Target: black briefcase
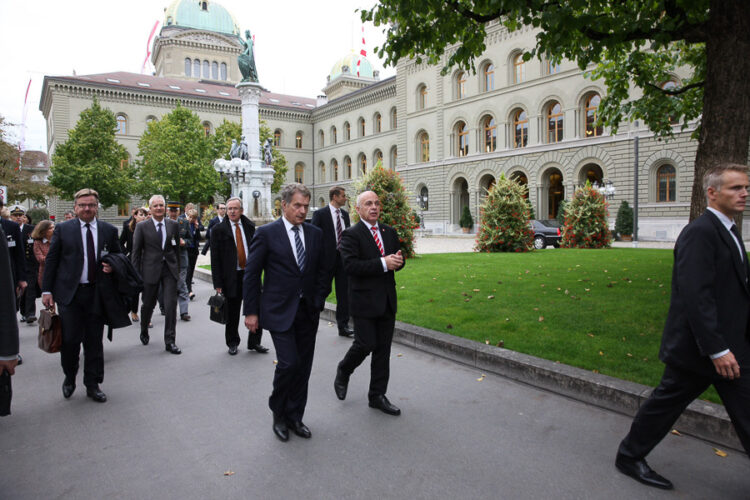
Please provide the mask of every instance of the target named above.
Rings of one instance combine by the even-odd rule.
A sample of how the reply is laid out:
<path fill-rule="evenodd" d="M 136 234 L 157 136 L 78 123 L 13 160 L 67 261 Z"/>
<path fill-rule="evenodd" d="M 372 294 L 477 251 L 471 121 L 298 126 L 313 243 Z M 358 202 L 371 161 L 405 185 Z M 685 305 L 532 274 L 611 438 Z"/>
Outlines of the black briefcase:
<path fill-rule="evenodd" d="M 210 320 L 222 324 L 226 324 L 228 313 L 226 300 L 223 294 L 218 293 L 209 298 L 208 304 L 210 308 Z"/>

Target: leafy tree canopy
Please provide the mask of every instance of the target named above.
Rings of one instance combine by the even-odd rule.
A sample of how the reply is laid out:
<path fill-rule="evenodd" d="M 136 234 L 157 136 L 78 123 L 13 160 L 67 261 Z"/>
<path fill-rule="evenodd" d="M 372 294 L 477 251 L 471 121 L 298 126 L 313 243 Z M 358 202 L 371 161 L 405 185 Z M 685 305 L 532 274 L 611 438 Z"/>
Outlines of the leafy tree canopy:
<path fill-rule="evenodd" d="M 105 208 L 128 200 L 132 192 L 135 170 L 128 164 L 128 154 L 125 148 L 115 140 L 116 116 L 109 110 L 102 107 L 95 97 L 92 106 L 82 112 L 75 127 L 68 132 L 68 139 L 57 147 L 52 158 L 50 184 L 58 189 L 63 198 L 72 199 L 75 192 L 83 188 L 92 188 L 98 192 L 100 202 Z"/>
<path fill-rule="evenodd" d="M 6 130 L 6 124 L 4 117 L 0 116 L 0 185 L 8 187 L 8 199 L 9 203 L 19 202 L 30 199 L 36 202 L 45 202 L 48 197 L 54 194 L 55 189 L 44 183 L 31 180 L 32 173 L 21 168 L 22 163 L 17 146 L 8 141 Z M 28 155 L 29 151 L 23 154 Z"/>

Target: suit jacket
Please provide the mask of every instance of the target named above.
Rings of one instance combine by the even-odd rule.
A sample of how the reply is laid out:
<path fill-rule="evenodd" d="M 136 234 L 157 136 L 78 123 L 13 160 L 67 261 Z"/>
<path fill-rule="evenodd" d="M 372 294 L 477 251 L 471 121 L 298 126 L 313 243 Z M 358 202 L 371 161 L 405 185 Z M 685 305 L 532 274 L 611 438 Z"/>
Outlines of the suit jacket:
<path fill-rule="evenodd" d="M 739 364 L 743 373 L 750 371 L 750 342 L 748 338 L 748 322 L 750 318 L 750 292 L 747 281 L 748 272 L 747 257 L 741 264 L 737 246 L 731 235 L 713 213 L 708 211 L 687 226 L 678 237 L 674 250 L 674 261 L 670 307 L 662 338 L 660 358 L 663 362 L 710 377 L 718 377 L 709 356 L 730 348 Z"/>
<path fill-rule="evenodd" d="M 166 264 L 174 279 L 179 281 L 179 227 L 177 222 L 164 216 L 162 230 L 166 232 L 166 240 L 163 248 L 153 221 L 149 219 L 140 222 L 136 225 L 133 237 L 133 247 L 130 257 L 135 268 L 143 278 L 144 284 L 154 285 L 160 281 L 162 272 L 162 265 Z"/>
<path fill-rule="evenodd" d="M 16 295 L 15 291 L 16 285 L 12 278 L 10 254 L 10 249 L 7 242 L 6 235 L 1 225 L 0 227 L 0 356 L 9 357 L 17 355 L 19 351 L 18 321 L 16 311 Z"/>
<path fill-rule="evenodd" d="M 323 232 L 323 243 L 328 264 L 331 269 L 334 269 L 337 257 L 336 239 L 336 226 L 334 218 L 331 213 L 330 206 L 327 205 L 326 207 L 316 210 L 313 215 L 311 223 L 320 228 Z M 351 226 L 348 212 L 341 208 L 341 215 L 343 224 L 342 231 Z"/>
<path fill-rule="evenodd" d="M 51 292 L 55 301 L 65 306 L 72 302 L 81 278 L 83 267 L 84 254 L 80 223 L 78 217 L 56 225 L 53 234 L 49 250 L 46 257 L 42 285 L 42 292 Z M 98 268 L 102 257 L 102 252 L 115 253 L 122 252 L 119 245 L 117 229 L 113 225 L 97 219 L 97 257 L 96 261 Z"/>
<path fill-rule="evenodd" d="M 237 288 L 237 277 L 238 255 L 234 235 L 234 227 L 229 218 L 225 216 L 224 221 L 214 226 L 212 230 L 211 265 L 213 288 L 221 288 L 224 295 L 230 298 L 239 298 L 234 295 Z M 250 245 L 255 231 L 255 224 L 243 215 L 240 220 L 245 236 L 246 243 L 245 254 L 247 259 Z"/>
<path fill-rule="evenodd" d="M 24 241 L 18 224 L 12 221 L 0 218 L 0 226 L 4 231 L 7 244 L 10 256 L 11 264 L 11 270 L 15 286 L 21 281 L 26 281 L 24 247 Z"/>
<path fill-rule="evenodd" d="M 278 332 L 290 330 L 299 306 L 305 305 L 313 317 L 317 316 L 324 306 L 328 287 L 327 282 L 329 274 L 322 245 L 322 233 L 319 228 L 307 223 L 302 224 L 303 229 L 306 260 L 304 272 L 299 270 L 282 218 L 257 229 L 250 245 L 244 279 L 244 315 L 259 314 L 259 320 L 265 329 Z M 261 273 L 264 273 L 263 280 L 261 287 Z"/>
<path fill-rule="evenodd" d="M 368 318 L 383 316 L 389 303 L 394 315 L 397 311 L 397 296 L 396 296 L 394 271 L 384 272 L 380 252 L 370 230 L 362 221 L 344 231 L 340 247 L 344 268 L 349 278 L 349 289 L 350 309 L 353 315 Z M 389 226 L 379 223 L 385 255 L 393 254 L 400 250 L 400 242 L 397 232 Z M 398 270 L 402 269 L 405 264 L 405 262 Z"/>
<path fill-rule="evenodd" d="M 35 225 L 25 224 L 20 229 L 24 244 L 25 264 L 25 270 L 27 281 L 32 282 L 38 268 L 38 263 L 34 254 L 33 245 L 33 239 L 30 237 Z"/>
<path fill-rule="evenodd" d="M 210 238 L 213 227 L 220 223 L 221 222 L 218 216 L 214 216 L 209 222 L 205 235 L 206 245 L 205 243 L 204 250 L 210 247 Z"/>

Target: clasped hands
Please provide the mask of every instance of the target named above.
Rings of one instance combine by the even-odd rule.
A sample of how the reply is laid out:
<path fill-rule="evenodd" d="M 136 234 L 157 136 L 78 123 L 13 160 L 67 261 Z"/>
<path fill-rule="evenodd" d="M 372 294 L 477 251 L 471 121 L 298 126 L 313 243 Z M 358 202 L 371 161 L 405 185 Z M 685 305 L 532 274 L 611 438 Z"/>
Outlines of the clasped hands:
<path fill-rule="evenodd" d="M 394 254 L 391 254 L 384 257 L 387 269 L 389 270 L 395 270 L 401 267 L 404 261 L 401 250 L 400 250 Z"/>

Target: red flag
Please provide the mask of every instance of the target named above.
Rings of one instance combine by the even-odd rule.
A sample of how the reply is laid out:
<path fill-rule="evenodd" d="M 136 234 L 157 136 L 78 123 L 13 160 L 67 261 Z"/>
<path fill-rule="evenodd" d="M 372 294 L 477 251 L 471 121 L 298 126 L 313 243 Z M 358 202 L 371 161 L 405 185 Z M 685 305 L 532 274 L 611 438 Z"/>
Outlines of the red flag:
<path fill-rule="evenodd" d="M 151 54 L 151 43 L 156 30 L 160 22 L 157 20 L 154 25 L 151 32 L 147 42 L 147 52 L 142 66 L 141 73 L 143 74 Z"/>
<path fill-rule="evenodd" d="M 360 51 L 360 57 L 358 58 L 357 65 L 357 75 L 359 78 L 360 74 L 360 70 L 361 58 L 367 56 L 366 49 L 364 33 L 364 26 L 361 27 L 362 35 L 362 47 Z"/>

